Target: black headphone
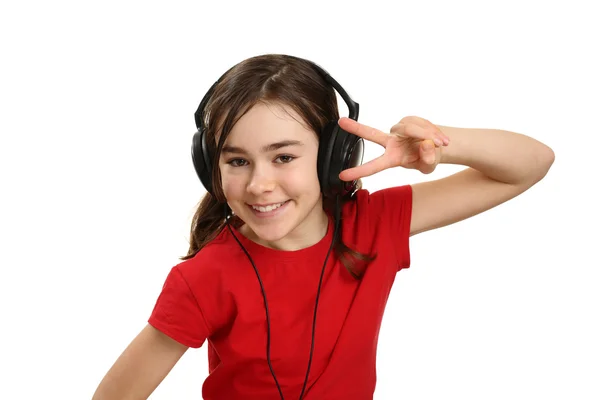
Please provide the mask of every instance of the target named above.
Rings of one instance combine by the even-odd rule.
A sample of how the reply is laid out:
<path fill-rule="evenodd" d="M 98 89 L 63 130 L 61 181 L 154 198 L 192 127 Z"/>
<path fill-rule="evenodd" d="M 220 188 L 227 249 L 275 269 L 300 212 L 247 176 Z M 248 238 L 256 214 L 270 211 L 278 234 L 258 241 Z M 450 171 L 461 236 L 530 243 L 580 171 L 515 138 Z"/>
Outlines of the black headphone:
<path fill-rule="evenodd" d="M 363 161 L 364 145 L 363 139 L 340 128 L 337 121 L 329 121 L 323 128 L 320 135 L 317 165 L 317 169 L 321 191 L 326 198 L 333 198 L 337 195 L 343 196 L 356 190 L 357 180 L 346 182 L 339 179 L 339 175 L 343 170 L 360 165 Z M 191 150 L 194 167 L 199 178 L 205 188 L 210 194 L 214 194 L 212 178 L 213 168 L 211 153 L 205 137 L 204 110 L 213 93 L 216 86 L 226 74 L 228 69 L 211 87 L 206 93 L 194 115 L 197 129 L 194 135 Z M 349 108 L 349 119 L 358 120 L 359 104 L 352 100 L 343 87 L 322 68 L 310 60 L 303 60 L 312 64 L 315 69 L 340 95 Z M 300 59 L 292 56 L 285 56 L 294 59 Z"/>

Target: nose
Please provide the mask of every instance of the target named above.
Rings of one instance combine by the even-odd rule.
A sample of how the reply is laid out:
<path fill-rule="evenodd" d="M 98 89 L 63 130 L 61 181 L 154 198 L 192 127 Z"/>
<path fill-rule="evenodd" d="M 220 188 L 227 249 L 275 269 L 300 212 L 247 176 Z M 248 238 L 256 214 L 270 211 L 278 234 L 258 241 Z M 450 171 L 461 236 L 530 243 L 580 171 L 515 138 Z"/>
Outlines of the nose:
<path fill-rule="evenodd" d="M 276 181 L 273 173 L 269 169 L 268 167 L 255 166 L 252 171 L 250 179 L 247 186 L 247 191 L 254 195 L 259 195 L 263 193 L 273 191 L 276 185 Z"/>

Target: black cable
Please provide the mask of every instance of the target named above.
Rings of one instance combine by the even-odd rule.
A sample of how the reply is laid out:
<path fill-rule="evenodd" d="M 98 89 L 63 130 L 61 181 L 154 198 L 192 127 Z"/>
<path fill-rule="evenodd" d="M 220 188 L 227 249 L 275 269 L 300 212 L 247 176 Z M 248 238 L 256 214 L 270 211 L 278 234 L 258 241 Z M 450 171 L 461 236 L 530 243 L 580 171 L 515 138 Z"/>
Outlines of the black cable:
<path fill-rule="evenodd" d="M 318 287 L 313 318 L 313 325 L 311 339 L 311 347 L 306 376 L 300 396 L 299 400 L 301 400 L 304 394 L 308 380 L 309 375 L 312 362 L 316 327 L 316 318 L 322 282 L 328 259 L 335 243 L 339 228 L 341 208 L 340 197 L 336 195 L 335 216 L 335 226 L 333 238 L 322 269 Z M 284 400 L 283 394 L 274 372 L 270 358 L 270 344 L 271 340 L 270 323 L 270 319 L 268 309 L 268 304 L 266 295 L 263 284 L 258 271 L 252 259 L 247 251 L 234 233 L 229 223 L 228 207 L 225 203 L 225 215 L 226 225 L 236 241 L 242 249 L 251 263 L 254 270 L 257 276 L 263 297 L 265 306 L 267 329 L 267 349 L 266 349 L 268 365 L 282 400 Z"/>
<path fill-rule="evenodd" d="M 270 325 L 270 319 L 268 309 L 268 305 L 266 295 L 263 284 L 258 271 L 253 261 L 247 251 L 241 243 L 233 232 L 227 219 L 227 225 L 231 233 L 242 249 L 250 261 L 253 267 L 258 279 L 261 289 L 264 301 L 265 309 L 266 313 L 267 331 L 267 349 L 266 349 L 268 365 L 282 400 L 285 400 L 281 389 L 274 372 L 273 369 L 270 358 L 270 342 L 271 338 Z"/>
<path fill-rule="evenodd" d="M 339 229 L 341 207 L 340 202 L 340 195 L 336 196 L 335 215 L 335 221 L 334 219 L 335 226 L 333 238 L 329 249 L 322 269 L 318 287 L 314 312 L 313 320 L 313 324 L 311 344 L 311 348 L 308 366 L 306 375 L 303 387 L 300 395 L 299 400 L 301 400 L 303 396 L 309 376 L 312 361 L 314 346 L 316 323 L 317 312 L 320 295 L 322 281 L 327 263 L 328 258 L 333 248 L 336 238 L 338 234 L 338 227 Z"/>

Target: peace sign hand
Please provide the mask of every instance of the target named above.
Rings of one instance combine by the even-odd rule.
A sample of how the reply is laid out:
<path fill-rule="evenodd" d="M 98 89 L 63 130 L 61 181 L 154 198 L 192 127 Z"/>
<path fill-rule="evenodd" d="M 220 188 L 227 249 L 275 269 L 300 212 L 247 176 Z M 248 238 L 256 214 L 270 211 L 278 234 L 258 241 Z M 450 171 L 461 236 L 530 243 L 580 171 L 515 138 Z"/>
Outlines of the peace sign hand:
<path fill-rule="evenodd" d="M 427 120 L 419 117 L 411 116 L 404 118 L 397 124 L 392 127 L 389 134 L 344 117 L 339 120 L 339 126 L 348 132 L 378 144 L 385 148 L 384 154 L 377 158 L 362 165 L 342 171 L 338 177 L 344 181 L 350 181 L 375 174 L 386 169 L 399 166 L 410 169 L 415 169 L 425 174 L 433 172 L 439 163 L 441 156 L 441 147 L 449 145 L 449 138 L 436 126 Z"/>

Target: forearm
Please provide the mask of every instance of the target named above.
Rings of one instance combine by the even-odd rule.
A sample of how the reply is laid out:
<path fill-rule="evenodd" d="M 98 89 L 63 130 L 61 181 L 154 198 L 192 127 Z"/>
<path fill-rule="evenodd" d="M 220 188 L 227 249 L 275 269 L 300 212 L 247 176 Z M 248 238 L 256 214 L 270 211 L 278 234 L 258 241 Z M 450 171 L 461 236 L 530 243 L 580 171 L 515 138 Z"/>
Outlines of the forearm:
<path fill-rule="evenodd" d="M 464 165 L 475 169 L 495 180 L 512 184 L 532 184 L 544 177 L 554 160 L 554 153 L 548 146 L 528 136 L 503 130 L 447 127 L 438 125 L 441 131 L 451 139 L 449 145 L 441 148 L 441 156 L 440 163 Z"/>

